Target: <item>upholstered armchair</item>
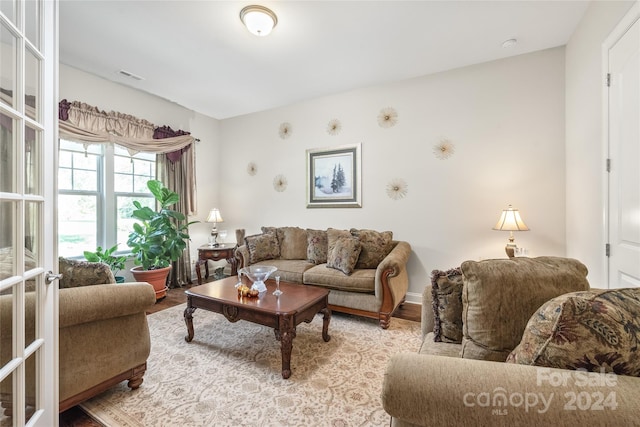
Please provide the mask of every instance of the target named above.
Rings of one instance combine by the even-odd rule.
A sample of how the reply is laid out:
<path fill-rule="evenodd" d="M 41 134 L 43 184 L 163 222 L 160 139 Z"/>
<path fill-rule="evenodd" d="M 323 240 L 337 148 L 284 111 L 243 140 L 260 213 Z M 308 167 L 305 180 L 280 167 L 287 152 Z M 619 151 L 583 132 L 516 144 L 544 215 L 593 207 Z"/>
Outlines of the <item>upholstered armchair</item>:
<path fill-rule="evenodd" d="M 151 284 L 135 282 L 116 284 L 112 273 L 106 264 L 66 260 L 61 257 L 58 271 L 64 275 L 60 282 L 59 299 L 59 408 L 61 412 L 90 398 L 125 380 L 130 388 L 135 389 L 141 385 L 146 368 L 146 361 L 150 351 L 150 338 L 145 310 L 155 303 L 155 295 Z M 1 295 L 0 300 L 0 362 L 5 363 L 10 359 L 12 346 L 11 295 Z M 34 319 L 35 292 L 27 290 L 25 294 L 26 304 L 26 319 Z M 27 363 L 27 401 L 33 396 L 33 364 Z M 10 390 L 2 388 L 2 407 L 11 408 Z M 27 342 L 33 339 L 35 326 L 32 320 L 26 324 Z"/>

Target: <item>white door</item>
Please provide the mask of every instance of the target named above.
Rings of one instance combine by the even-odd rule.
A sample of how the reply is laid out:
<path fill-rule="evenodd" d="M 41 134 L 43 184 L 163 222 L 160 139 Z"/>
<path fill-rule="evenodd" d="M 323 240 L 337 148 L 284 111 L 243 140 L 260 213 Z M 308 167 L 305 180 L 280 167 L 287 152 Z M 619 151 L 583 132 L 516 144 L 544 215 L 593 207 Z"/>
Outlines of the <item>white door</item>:
<path fill-rule="evenodd" d="M 609 237 L 610 247 L 609 270 L 609 288 L 630 287 L 640 287 L 640 22 L 638 18 L 638 4 L 634 8 L 621 24 L 624 26 L 622 35 L 614 41 L 608 52 L 608 59 L 610 80 L 609 87 L 609 157 L 610 161 L 609 184 Z"/>
<path fill-rule="evenodd" d="M 56 426 L 58 421 L 57 352 L 57 283 L 48 284 L 48 271 L 57 271 L 55 228 L 57 123 L 57 2 L 50 0 L 1 0 L 0 5 L 0 372 L 0 425 Z"/>

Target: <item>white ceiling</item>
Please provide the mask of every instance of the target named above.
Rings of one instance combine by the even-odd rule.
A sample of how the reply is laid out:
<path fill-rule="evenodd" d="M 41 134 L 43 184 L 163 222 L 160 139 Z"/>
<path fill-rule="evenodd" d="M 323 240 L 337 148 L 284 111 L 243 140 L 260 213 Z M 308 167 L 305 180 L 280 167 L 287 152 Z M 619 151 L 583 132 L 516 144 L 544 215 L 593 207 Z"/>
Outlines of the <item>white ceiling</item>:
<path fill-rule="evenodd" d="M 146 1 L 62 0 L 60 4 L 60 59 L 63 63 L 116 82 L 151 93 L 211 117 L 222 119 L 264 110 L 330 94 L 419 76 L 566 44 L 586 9 L 588 1 L 270 1 L 255 3 L 248 1 Z M 246 31 L 239 18 L 239 11 L 248 4 L 259 4 L 271 8 L 278 15 L 279 23 L 268 37 L 257 37 Z M 519 44 L 509 49 L 502 48 L 502 42 L 515 37 Z M 140 81 L 119 75 L 121 69 L 145 78 Z"/>

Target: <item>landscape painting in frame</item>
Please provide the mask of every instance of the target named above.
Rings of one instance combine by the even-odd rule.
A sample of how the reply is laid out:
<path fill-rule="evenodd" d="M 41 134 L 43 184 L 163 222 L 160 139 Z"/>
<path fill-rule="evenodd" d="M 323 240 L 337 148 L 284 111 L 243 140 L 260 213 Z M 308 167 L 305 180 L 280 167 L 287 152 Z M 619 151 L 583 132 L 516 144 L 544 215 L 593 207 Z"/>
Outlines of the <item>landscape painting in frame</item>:
<path fill-rule="evenodd" d="M 356 145 L 307 150 L 307 189 L 308 197 L 307 208 L 324 207 L 361 207 L 361 143 Z"/>

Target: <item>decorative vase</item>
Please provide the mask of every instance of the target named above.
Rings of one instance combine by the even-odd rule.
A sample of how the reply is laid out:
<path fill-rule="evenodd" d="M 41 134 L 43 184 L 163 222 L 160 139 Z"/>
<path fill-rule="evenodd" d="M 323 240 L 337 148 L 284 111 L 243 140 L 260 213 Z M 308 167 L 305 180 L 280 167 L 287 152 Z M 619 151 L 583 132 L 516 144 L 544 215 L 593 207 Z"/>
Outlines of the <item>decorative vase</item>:
<path fill-rule="evenodd" d="M 149 270 L 143 270 L 141 266 L 136 266 L 129 270 L 137 281 L 150 283 L 154 288 L 156 297 L 156 301 L 166 296 L 167 284 L 167 279 L 172 266 L 169 266 L 164 268 Z"/>

